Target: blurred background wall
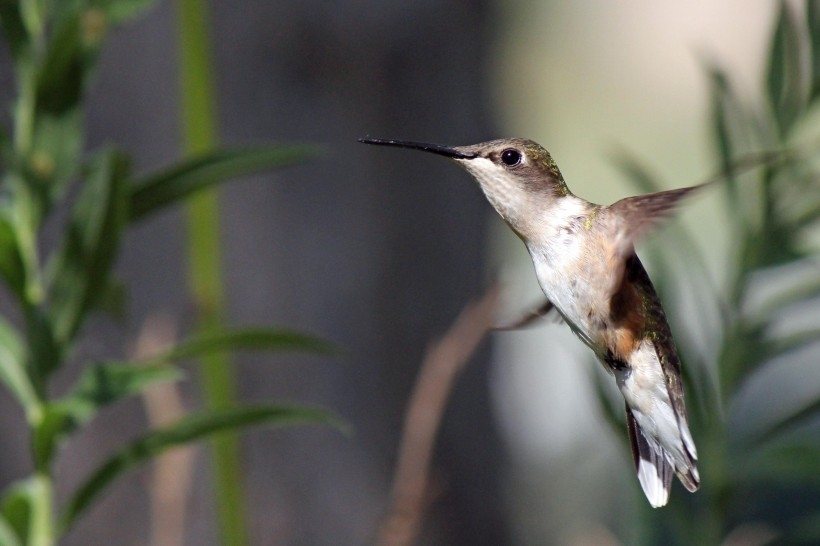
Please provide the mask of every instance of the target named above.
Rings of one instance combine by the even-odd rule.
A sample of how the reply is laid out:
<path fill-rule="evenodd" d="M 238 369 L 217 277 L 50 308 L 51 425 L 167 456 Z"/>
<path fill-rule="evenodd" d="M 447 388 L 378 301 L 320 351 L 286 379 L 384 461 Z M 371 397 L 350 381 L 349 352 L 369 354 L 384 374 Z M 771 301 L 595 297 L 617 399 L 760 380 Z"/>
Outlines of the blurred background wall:
<path fill-rule="evenodd" d="M 595 202 L 610 202 L 632 191 L 618 183 L 607 155 L 622 146 L 646 159 L 676 186 L 696 183 L 715 169 L 703 143 L 706 88 L 703 61 L 718 59 L 741 69 L 742 83 L 752 90 L 774 7 L 768 2 L 613 3 L 599 0 L 556 2 L 529 0 L 283 2 L 266 0 L 211 1 L 219 98 L 220 132 L 224 144 L 276 141 L 321 144 L 324 156 L 306 165 L 233 183 L 222 189 L 223 238 L 232 324 L 272 323 L 299 327 L 335 342 L 344 354 L 331 359 L 243 357 L 237 361 L 244 400 L 289 400 L 329 407 L 356 428 L 351 438 L 321 428 L 249 432 L 243 442 L 253 544 L 357 545 L 369 541 L 385 508 L 405 401 L 425 349 L 495 275 L 507 281 L 507 315 L 537 299 L 537 287 L 522 245 L 501 224 L 464 173 L 440 158 L 362 146 L 354 140 L 365 135 L 465 144 L 506 136 L 531 137 L 551 149 L 573 191 Z M 628 455 L 597 422 L 587 376 L 597 372 L 584 348 L 563 327 L 549 326 L 526 332 L 496 335 L 460 380 L 447 412 L 434 465 L 440 488 L 422 544 L 545 544 L 595 538 L 601 530 L 587 522 L 618 519 L 624 489 L 637 498 Z M 134 155 L 138 172 L 157 168 L 180 156 L 173 6 L 162 0 L 142 21 L 114 32 L 106 48 L 88 109 L 89 147 L 113 142 Z M 145 320 L 159 311 L 189 323 L 193 312 L 185 296 L 183 226 L 179 212 L 169 212 L 138 227 L 130 235 L 118 268 L 129 289 L 130 312 L 125 326 L 102 318 L 90 328 L 89 352 L 116 353 L 129 345 Z M 66 544 L 144 544 L 147 536 L 146 473 L 142 470 L 118 485 L 71 534 Z M 145 424 L 136 401 L 107 412 L 67 449 L 59 470 L 71 485 L 117 444 Z M 216 544 L 205 451 L 199 451 L 187 544 Z M 705 198 L 684 213 L 684 221 L 717 232 Z M 19 475 L 24 453 L 11 451 L 4 462 L 4 483 Z M 184 393 L 189 404 L 196 404 L 195 367 Z M 709 238 L 711 255 L 719 256 L 727 241 Z M 4 424 L 4 439 L 20 436 Z"/>

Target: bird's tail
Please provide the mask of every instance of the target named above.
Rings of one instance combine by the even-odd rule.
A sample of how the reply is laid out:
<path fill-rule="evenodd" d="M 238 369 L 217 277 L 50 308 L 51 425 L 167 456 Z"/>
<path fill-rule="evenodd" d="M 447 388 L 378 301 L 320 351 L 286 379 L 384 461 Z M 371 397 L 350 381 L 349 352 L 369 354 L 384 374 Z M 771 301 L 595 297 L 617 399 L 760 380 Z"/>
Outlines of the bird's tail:
<path fill-rule="evenodd" d="M 670 492 L 673 474 L 677 474 L 679 479 L 686 489 L 693 493 L 699 486 L 699 477 L 693 453 L 684 441 L 683 457 L 676 461 L 669 452 L 651 437 L 647 437 L 635 419 L 628 405 L 626 409 L 629 435 L 638 478 L 642 488 L 650 504 L 657 508 L 667 504 Z"/>

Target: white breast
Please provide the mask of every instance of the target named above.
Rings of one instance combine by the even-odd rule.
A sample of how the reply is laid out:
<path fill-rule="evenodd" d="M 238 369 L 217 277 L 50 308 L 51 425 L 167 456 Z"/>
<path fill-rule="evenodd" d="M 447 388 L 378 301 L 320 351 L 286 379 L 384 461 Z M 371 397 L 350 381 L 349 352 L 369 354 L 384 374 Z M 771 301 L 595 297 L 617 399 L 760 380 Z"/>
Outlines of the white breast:
<path fill-rule="evenodd" d="M 580 199 L 569 197 L 561 200 L 552 211 L 547 211 L 540 224 L 541 228 L 537 236 L 526 243 L 533 261 L 538 282 L 547 297 L 558 309 L 573 330 L 586 344 L 591 346 L 590 335 L 591 326 L 588 322 L 587 311 L 591 298 L 599 297 L 603 256 L 590 250 L 589 226 L 585 221 L 590 205 Z"/>

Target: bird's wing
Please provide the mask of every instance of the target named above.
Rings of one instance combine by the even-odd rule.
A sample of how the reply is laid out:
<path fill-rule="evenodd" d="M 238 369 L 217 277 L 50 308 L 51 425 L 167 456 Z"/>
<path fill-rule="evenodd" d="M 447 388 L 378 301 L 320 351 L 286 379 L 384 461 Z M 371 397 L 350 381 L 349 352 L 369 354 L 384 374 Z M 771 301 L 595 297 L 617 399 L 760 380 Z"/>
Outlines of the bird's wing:
<path fill-rule="evenodd" d="M 634 243 L 652 227 L 671 215 L 682 199 L 694 191 L 703 187 L 704 185 L 695 186 L 659 192 L 624 198 L 605 208 L 603 212 L 606 217 L 605 224 L 610 233 L 614 233 L 610 248 L 612 253 L 606 257 L 611 273 L 609 288 L 609 293 L 613 294 L 620 286 L 626 261 L 634 252 Z"/>

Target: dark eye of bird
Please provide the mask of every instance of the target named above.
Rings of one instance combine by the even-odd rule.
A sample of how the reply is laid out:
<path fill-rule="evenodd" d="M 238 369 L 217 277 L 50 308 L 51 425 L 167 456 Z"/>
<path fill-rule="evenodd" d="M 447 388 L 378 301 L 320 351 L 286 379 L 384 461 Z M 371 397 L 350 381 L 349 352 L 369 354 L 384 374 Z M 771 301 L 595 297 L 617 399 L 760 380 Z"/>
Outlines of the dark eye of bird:
<path fill-rule="evenodd" d="M 501 161 L 506 165 L 511 167 L 516 165 L 520 163 L 522 158 L 521 154 L 518 150 L 512 149 L 505 149 L 501 154 Z"/>

